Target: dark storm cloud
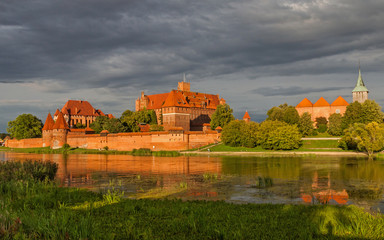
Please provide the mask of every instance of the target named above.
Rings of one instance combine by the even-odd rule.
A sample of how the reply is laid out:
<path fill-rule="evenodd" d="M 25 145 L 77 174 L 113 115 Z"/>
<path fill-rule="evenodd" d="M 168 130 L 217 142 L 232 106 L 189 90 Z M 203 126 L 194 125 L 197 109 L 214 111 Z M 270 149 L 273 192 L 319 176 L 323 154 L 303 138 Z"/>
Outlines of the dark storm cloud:
<path fill-rule="evenodd" d="M 336 87 L 316 88 L 304 88 L 297 86 L 293 86 L 289 87 L 263 87 L 252 90 L 251 93 L 263 95 L 261 96 L 294 96 L 303 94 L 310 95 L 311 93 L 315 93 L 333 91 L 341 90 L 345 89 L 349 89 L 350 88 L 340 87 Z"/>
<path fill-rule="evenodd" d="M 2 81 L 28 81 L 32 79 L 53 79 L 82 88 L 99 87 L 119 88 L 125 85 L 131 84 L 139 88 L 173 82 L 184 72 L 191 72 L 198 78 L 229 74 L 244 69 L 257 71 L 264 66 L 271 66 L 310 60 L 346 53 L 359 49 L 382 49 L 384 3 L 380 1 L 360 1 L 356 0 L 332 1 L 225 1 L 221 0 L 203 1 L 95 1 L 21 0 L 15 1 L 8 0 L 0 2 L 0 64 Z M 266 75 L 317 73 L 312 65 L 293 72 L 275 69 Z M 330 72 L 339 71 L 338 66 L 344 67 L 343 62 L 333 62 L 323 64 Z"/>
<path fill-rule="evenodd" d="M 346 74 L 354 74 L 360 58 L 364 73 L 381 73 L 384 62 L 384 2 L 380 0 L 205 0 L 186 1 L 172 0 L 167 1 L 129 0 L 1 0 L 0 5 L 0 85 L 17 93 L 17 89 L 11 85 L 23 86 L 26 90 L 25 99 L 35 99 L 47 93 L 41 106 L 30 106 L 30 110 L 50 109 L 53 101 L 59 102 L 56 96 L 62 101 L 56 105 L 63 105 L 68 98 L 91 100 L 101 108 L 118 112 L 134 105 L 134 100 L 143 89 L 148 94 L 168 91 L 185 73 L 196 83 L 205 82 L 210 84 L 196 84 L 203 92 L 206 85 L 212 86 L 207 91 L 224 95 L 228 102 L 235 102 L 234 109 L 244 107 L 244 96 L 251 101 L 258 101 L 254 96 L 282 96 L 275 101 L 285 102 L 284 96 L 342 90 L 334 86 L 333 82 L 338 81 L 337 86 L 343 86 Z M 319 87 L 313 79 L 305 76 L 329 74 L 335 79 L 325 79 L 326 87 Z M 16 114 L 25 111 L 20 104 L 11 109 Z M 248 81 L 254 84 L 243 91 L 242 84 Z M 261 118 L 264 112 L 254 112 L 256 118 Z M 224 85 L 229 91 L 217 90 Z M 259 85 L 264 88 L 249 91 Z M 278 103 L 268 103 L 266 107 Z M 317 86 L 314 90 L 308 86 Z M 258 108 L 253 111 L 265 111 Z M 267 81 L 275 78 L 275 82 Z M 8 98 L 14 97 L 9 93 Z"/>

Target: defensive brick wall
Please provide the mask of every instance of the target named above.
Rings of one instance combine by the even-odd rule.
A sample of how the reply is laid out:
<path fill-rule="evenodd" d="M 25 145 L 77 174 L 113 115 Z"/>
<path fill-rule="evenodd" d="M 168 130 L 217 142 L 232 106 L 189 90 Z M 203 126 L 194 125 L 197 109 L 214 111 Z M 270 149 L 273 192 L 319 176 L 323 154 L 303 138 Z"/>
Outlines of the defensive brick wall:
<path fill-rule="evenodd" d="M 5 142 L 5 146 L 7 147 L 14 148 L 38 148 L 43 146 L 43 139 L 41 138 L 31 138 L 29 139 L 24 139 L 20 140 L 14 139 L 10 139 Z"/>
<path fill-rule="evenodd" d="M 134 149 L 144 148 L 148 148 L 154 151 L 167 150 L 185 150 L 199 147 L 220 141 L 220 134 L 215 131 L 207 131 L 205 132 L 159 132 L 137 133 L 123 133 L 102 135 L 98 134 L 85 134 L 81 135 L 74 132 L 69 132 L 67 136 L 67 143 L 72 147 L 76 147 L 88 149 L 101 149 L 107 146 L 111 150 L 130 151 Z M 13 139 L 6 142 L 6 147 L 17 148 L 34 148 L 43 146 L 43 142 L 42 138 L 36 138 L 34 139 L 27 139 L 17 140 Z"/>

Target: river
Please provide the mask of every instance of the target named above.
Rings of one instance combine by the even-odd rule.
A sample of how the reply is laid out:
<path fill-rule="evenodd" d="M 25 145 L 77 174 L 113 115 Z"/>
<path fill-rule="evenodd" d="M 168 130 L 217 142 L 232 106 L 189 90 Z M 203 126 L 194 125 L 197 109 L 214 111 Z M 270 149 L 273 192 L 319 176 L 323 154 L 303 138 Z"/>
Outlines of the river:
<path fill-rule="evenodd" d="M 57 179 L 62 186 L 84 188 L 103 192 L 113 189 L 130 198 L 161 198 L 191 200 L 222 200 L 235 203 L 335 204 L 339 205 L 352 204 L 362 207 L 367 210 L 384 212 L 384 161 L 368 161 L 364 158 L 307 156 L 299 157 L 211 157 L 207 156 L 175 157 L 141 157 L 126 155 L 108 155 L 74 154 L 69 155 L 53 154 L 30 154 L 6 152 L 0 152 L 0 161 L 27 160 L 50 160 L 59 164 Z"/>

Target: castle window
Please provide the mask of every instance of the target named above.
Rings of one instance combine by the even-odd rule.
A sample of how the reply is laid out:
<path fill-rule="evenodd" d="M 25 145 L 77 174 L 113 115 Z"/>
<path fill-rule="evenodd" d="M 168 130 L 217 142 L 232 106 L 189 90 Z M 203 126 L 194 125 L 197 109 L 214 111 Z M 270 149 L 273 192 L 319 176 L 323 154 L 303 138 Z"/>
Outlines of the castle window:
<path fill-rule="evenodd" d="M 340 109 L 336 109 L 336 113 L 340 113 Z"/>

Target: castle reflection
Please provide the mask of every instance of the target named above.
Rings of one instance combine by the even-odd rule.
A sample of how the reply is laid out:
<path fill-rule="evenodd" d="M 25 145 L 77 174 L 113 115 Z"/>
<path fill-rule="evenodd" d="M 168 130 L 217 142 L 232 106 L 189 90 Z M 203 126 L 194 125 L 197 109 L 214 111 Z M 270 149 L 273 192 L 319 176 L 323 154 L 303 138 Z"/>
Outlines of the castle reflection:
<path fill-rule="evenodd" d="M 349 197 L 348 193 L 347 193 L 346 189 L 339 191 L 332 189 L 331 182 L 331 174 L 329 173 L 326 175 L 319 176 L 318 171 L 315 171 L 313 175 L 312 184 L 312 193 L 304 193 L 301 187 L 301 196 L 302 200 L 306 203 L 319 204 L 317 203 L 326 204 L 338 204 L 343 205 L 347 204 Z"/>

